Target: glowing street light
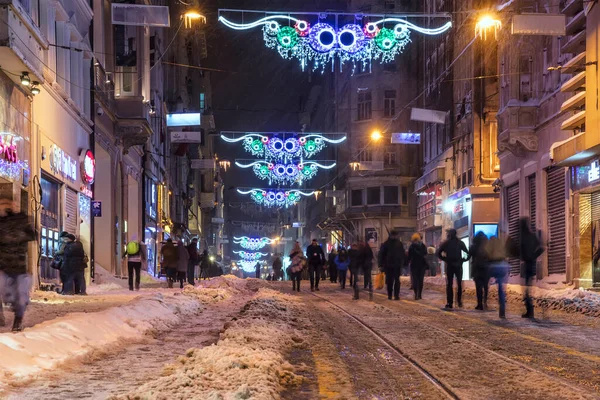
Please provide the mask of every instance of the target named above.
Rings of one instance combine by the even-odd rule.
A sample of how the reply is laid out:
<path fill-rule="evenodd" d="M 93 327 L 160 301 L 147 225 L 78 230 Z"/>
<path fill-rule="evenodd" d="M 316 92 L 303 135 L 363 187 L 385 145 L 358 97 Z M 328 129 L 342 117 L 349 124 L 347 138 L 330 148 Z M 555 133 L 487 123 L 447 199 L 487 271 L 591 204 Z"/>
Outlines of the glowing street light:
<path fill-rule="evenodd" d="M 186 12 L 183 16 L 185 23 L 185 28 L 188 29 L 192 27 L 192 21 L 197 20 L 199 20 L 201 24 L 202 23 L 206 23 L 206 17 L 203 15 L 199 13 L 194 11 Z"/>
<path fill-rule="evenodd" d="M 354 172 L 355 171 L 360 168 L 360 163 L 358 162 L 352 162 L 349 164 L 351 168 L 352 168 Z"/>
<path fill-rule="evenodd" d="M 501 27 L 502 24 L 500 20 L 496 19 L 492 15 L 488 14 L 483 14 L 479 19 L 476 24 L 475 28 L 475 32 L 476 36 L 481 36 L 485 40 L 487 40 L 487 32 L 493 30 L 495 39 L 497 39 L 497 32 Z"/>
<path fill-rule="evenodd" d="M 380 131 L 376 130 L 371 133 L 371 139 L 374 141 L 378 141 L 383 137 Z"/>

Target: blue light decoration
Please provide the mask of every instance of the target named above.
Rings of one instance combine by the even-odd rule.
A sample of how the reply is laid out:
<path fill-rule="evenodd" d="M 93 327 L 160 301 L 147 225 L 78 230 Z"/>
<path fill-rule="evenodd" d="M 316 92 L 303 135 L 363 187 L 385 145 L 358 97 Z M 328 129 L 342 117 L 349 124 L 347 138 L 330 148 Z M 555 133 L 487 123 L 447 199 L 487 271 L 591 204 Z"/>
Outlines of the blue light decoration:
<path fill-rule="evenodd" d="M 322 21 L 328 14 L 308 13 L 315 16 L 318 22 L 312 25 L 307 21 L 283 13 L 265 17 L 249 23 L 235 23 L 220 15 L 218 20 L 229 28 L 237 30 L 246 30 L 262 26 L 264 40 L 266 47 L 277 50 L 283 59 L 298 59 L 303 70 L 312 62 L 312 69 L 324 69 L 327 64 L 334 64 L 336 57 L 341 65 L 349 61 L 355 66 L 360 63 L 365 67 L 375 60 L 385 63 L 393 62 L 411 41 L 410 36 L 412 30 L 427 35 L 438 35 L 452 28 L 452 22 L 448 21 L 440 27 L 431 29 L 418 26 L 402 18 L 365 14 L 354 16 L 354 21 L 339 28 Z M 240 10 L 220 10 L 219 14 L 223 11 L 248 12 Z M 360 23 L 373 18 L 382 18 L 378 20 Z M 339 16 L 348 14 L 334 14 L 337 20 Z"/>
<path fill-rule="evenodd" d="M 274 163 L 263 161 L 255 161 L 246 164 L 241 162 L 236 161 L 235 165 L 241 168 L 252 168 L 256 176 L 262 180 L 268 180 L 269 184 L 285 185 L 288 184 L 301 184 L 305 181 L 314 178 L 318 172 L 320 168 L 327 169 L 331 169 L 335 167 L 336 163 L 326 165 L 311 161 L 306 162 L 285 164 L 279 163 Z"/>
<path fill-rule="evenodd" d="M 255 252 L 237 251 L 233 251 L 234 254 L 238 254 L 242 259 L 243 260 L 248 261 L 252 261 L 256 262 L 260 260 L 262 256 L 263 257 L 264 257 L 268 255 L 268 253 Z"/>
<path fill-rule="evenodd" d="M 257 238 L 252 238 L 243 236 L 241 237 L 234 237 L 234 243 L 239 244 L 242 248 L 255 251 L 259 250 L 274 242 L 269 238 L 265 237 Z"/>
<path fill-rule="evenodd" d="M 317 191 L 305 192 L 298 190 L 259 189 L 251 189 L 246 191 L 238 189 L 238 193 L 250 196 L 253 201 L 258 204 L 267 207 L 271 207 L 288 208 L 296 205 L 304 197 L 313 195 L 318 196 L 319 192 Z"/>
<path fill-rule="evenodd" d="M 244 149 L 254 156 L 263 158 L 267 161 L 280 161 L 289 162 L 294 159 L 305 158 L 311 158 L 325 148 L 327 144 L 339 144 L 346 140 L 346 135 L 336 140 L 320 134 L 313 133 L 301 135 L 294 134 L 294 137 L 283 139 L 275 134 L 249 133 L 237 138 L 233 138 L 221 135 L 222 140 L 231 143 L 243 142 Z"/>
<path fill-rule="evenodd" d="M 249 273 L 253 273 L 256 271 L 256 267 L 257 263 L 261 263 L 261 264 L 265 261 L 261 260 L 253 261 L 243 260 L 241 260 L 236 263 L 242 268 L 243 272 Z"/>

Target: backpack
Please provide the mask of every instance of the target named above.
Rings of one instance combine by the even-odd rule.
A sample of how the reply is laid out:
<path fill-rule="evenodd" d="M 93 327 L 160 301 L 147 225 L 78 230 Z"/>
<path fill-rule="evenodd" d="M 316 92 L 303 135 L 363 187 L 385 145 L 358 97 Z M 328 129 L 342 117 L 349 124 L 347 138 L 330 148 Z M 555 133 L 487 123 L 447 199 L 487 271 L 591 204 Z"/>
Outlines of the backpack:
<path fill-rule="evenodd" d="M 127 253 L 127 255 L 134 256 L 132 255 L 136 255 L 139 253 L 140 247 L 139 243 L 135 241 L 132 241 L 128 243 L 126 247 Z"/>

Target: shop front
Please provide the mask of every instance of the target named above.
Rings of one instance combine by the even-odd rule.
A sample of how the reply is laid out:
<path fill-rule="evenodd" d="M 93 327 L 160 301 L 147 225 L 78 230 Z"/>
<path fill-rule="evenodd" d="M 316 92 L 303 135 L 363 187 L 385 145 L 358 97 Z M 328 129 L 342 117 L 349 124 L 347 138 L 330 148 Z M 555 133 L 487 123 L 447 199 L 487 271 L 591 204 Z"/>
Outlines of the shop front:
<path fill-rule="evenodd" d="M 573 192 L 575 227 L 579 228 L 574 230 L 575 242 L 580 244 L 574 248 L 580 253 L 574 252 L 574 266 L 573 277 L 579 287 L 588 287 L 600 288 L 600 160 L 596 159 L 584 165 L 571 167 L 570 172 L 571 188 Z"/>
<path fill-rule="evenodd" d="M 157 258 L 158 229 L 158 195 L 157 184 L 151 177 L 145 176 L 144 194 L 145 204 L 144 227 L 144 237 L 143 239 L 147 247 L 148 267 L 147 272 L 156 276 Z"/>

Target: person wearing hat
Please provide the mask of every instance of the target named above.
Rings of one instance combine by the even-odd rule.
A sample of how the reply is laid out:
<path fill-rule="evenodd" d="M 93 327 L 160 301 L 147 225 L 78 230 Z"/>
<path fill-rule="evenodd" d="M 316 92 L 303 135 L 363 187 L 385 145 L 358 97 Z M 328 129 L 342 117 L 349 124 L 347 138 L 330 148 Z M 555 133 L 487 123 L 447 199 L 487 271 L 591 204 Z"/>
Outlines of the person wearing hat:
<path fill-rule="evenodd" d="M 86 295 L 85 269 L 87 268 L 87 256 L 85 253 L 82 243 L 72 234 L 68 234 L 66 237 L 68 240 L 64 249 L 64 259 L 62 269 L 64 268 L 66 276 L 66 289 L 63 294 L 72 295 L 70 294 Z"/>
<path fill-rule="evenodd" d="M 60 241 L 60 245 L 58 250 L 54 253 L 52 262 L 51 262 L 50 266 L 55 269 L 58 269 L 60 281 L 62 285 L 62 290 L 58 293 L 64 294 L 66 289 L 65 285 L 67 281 L 67 276 L 63 267 L 64 261 L 64 250 L 69 239 L 66 237 L 70 234 L 66 231 L 62 231 L 59 237 Z"/>
<path fill-rule="evenodd" d="M 408 251 L 408 259 L 410 266 L 412 285 L 414 292 L 414 300 L 421 300 L 424 281 L 425 271 L 429 268 L 426 260 L 427 250 L 426 246 L 422 241 L 422 236 L 418 233 L 414 233 L 411 238 L 411 244 Z"/>
<path fill-rule="evenodd" d="M 405 252 L 404 246 L 399 237 L 399 232 L 396 230 L 392 230 L 387 241 L 382 244 L 378 256 L 378 261 L 379 269 L 386 274 L 385 275 L 387 287 L 388 299 L 392 300 L 392 295 L 394 296 L 394 300 L 400 300 L 400 279 L 401 269 L 404 264 Z"/>
<path fill-rule="evenodd" d="M 457 303 L 459 308 L 462 308 L 462 285 L 463 271 L 462 264 L 469 259 L 469 251 L 465 244 L 457 236 L 457 231 L 454 229 L 447 229 L 447 240 L 441 244 L 436 253 L 437 257 L 446 263 L 446 267 L 447 283 L 446 287 L 447 301 L 445 308 L 449 309 L 453 308 L 453 280 L 456 276 L 457 284 Z M 463 252 L 467 254 L 467 258 L 465 260 L 462 254 Z"/>

